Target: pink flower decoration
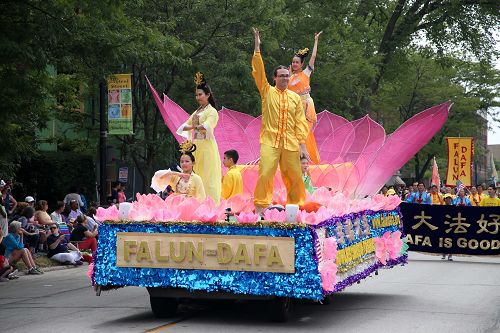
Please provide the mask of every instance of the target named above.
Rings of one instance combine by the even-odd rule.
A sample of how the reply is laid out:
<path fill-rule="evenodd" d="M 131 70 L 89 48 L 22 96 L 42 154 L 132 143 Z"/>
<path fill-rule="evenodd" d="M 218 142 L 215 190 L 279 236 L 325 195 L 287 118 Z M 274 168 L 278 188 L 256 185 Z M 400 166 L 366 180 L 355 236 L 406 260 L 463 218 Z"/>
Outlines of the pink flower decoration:
<path fill-rule="evenodd" d="M 319 266 L 319 270 L 322 282 L 322 286 L 323 290 L 328 291 L 333 291 L 334 289 L 334 284 L 336 280 L 337 266 L 333 260 L 328 260 L 321 262 Z"/>
<path fill-rule="evenodd" d="M 324 240 L 324 250 L 323 250 L 325 258 L 326 259 L 335 261 L 336 260 L 337 250 L 337 242 L 335 237 L 329 237 Z"/>
<path fill-rule="evenodd" d="M 199 206 L 200 204 L 198 200 L 196 198 L 188 197 L 189 198 L 184 198 L 184 199 L 176 208 L 174 207 L 178 212 L 179 214 L 179 219 L 183 220 L 184 221 L 191 221 L 195 220 L 195 218 L 194 213 Z"/>
<path fill-rule="evenodd" d="M 94 216 L 95 219 L 99 221 L 116 221 L 120 220 L 119 215 L 119 211 L 116 205 L 111 205 L 111 206 L 107 208 L 103 208 L 101 207 L 97 208 L 96 214 Z"/>
<path fill-rule="evenodd" d="M 259 220 L 259 215 L 251 212 L 249 213 L 248 213 L 243 212 L 236 216 L 237 221 L 240 223 L 244 223 L 248 224 L 255 223 Z"/>
<path fill-rule="evenodd" d="M 314 212 L 308 213 L 304 210 L 299 210 L 298 214 L 297 215 L 297 220 L 299 223 L 303 223 L 312 225 L 316 225 L 319 222 L 316 217 L 316 213 Z"/>
<path fill-rule="evenodd" d="M 401 232 L 399 231 L 395 231 L 397 232 L 392 233 L 391 237 L 392 241 L 392 246 L 389 251 L 389 255 L 391 259 L 396 259 L 399 255 L 402 245 L 403 247 L 403 242 L 401 239 Z"/>
<path fill-rule="evenodd" d="M 134 221 L 149 221 L 153 220 L 154 215 L 154 211 L 144 205 L 139 204 L 136 202 L 134 202 L 129 212 L 129 220 Z"/>
<path fill-rule="evenodd" d="M 215 222 L 218 220 L 220 213 L 220 206 L 216 206 L 215 202 L 211 197 L 207 197 L 199 206 L 194 212 L 193 216 L 195 220 L 198 220 L 202 222 Z"/>
<path fill-rule="evenodd" d="M 243 193 L 238 195 L 237 195 L 227 200 L 226 207 L 230 207 L 232 211 L 234 214 L 238 214 L 241 212 L 252 212 L 254 208 L 252 198 L 249 194 Z"/>
<path fill-rule="evenodd" d="M 397 195 L 388 195 L 385 200 L 385 204 L 383 208 L 385 210 L 392 210 L 396 208 L 401 202 L 401 198 Z"/>
<path fill-rule="evenodd" d="M 377 258 L 382 264 L 387 265 L 387 259 L 396 259 L 398 256 L 401 249 L 403 243 L 400 238 L 402 233 L 398 231 L 392 234 L 388 231 L 383 234 L 383 237 L 378 237 L 374 238 L 375 250 L 375 254 Z"/>
<path fill-rule="evenodd" d="M 264 218 L 266 221 L 281 222 L 285 222 L 287 217 L 286 216 L 286 211 L 280 211 L 276 209 L 267 209 L 264 213 Z"/>
<path fill-rule="evenodd" d="M 89 265 L 88 269 L 86 275 L 87 273 L 87 277 L 91 280 L 92 283 L 92 277 L 94 270 L 95 267 L 94 262 L 91 262 Z"/>
<path fill-rule="evenodd" d="M 286 188 L 275 188 L 273 195 L 273 203 L 278 204 L 284 206 L 286 206 L 287 200 L 287 193 Z"/>

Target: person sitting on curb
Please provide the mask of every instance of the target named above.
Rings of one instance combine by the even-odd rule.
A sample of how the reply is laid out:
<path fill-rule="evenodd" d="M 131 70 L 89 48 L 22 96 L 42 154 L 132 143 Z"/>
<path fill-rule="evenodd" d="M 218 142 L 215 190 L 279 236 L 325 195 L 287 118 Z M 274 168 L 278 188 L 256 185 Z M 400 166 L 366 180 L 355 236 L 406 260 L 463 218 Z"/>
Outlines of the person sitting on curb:
<path fill-rule="evenodd" d="M 85 215 L 81 215 L 76 218 L 74 230 L 71 233 L 70 242 L 78 242 L 78 248 L 81 250 L 89 249 L 94 253 L 97 249 L 97 241 L 95 237 L 98 235 L 97 228 L 94 232 L 89 231 L 87 218 Z"/>
<path fill-rule="evenodd" d="M 43 274 L 43 271 L 37 267 L 29 249 L 25 248 L 22 239 L 22 234 L 21 223 L 17 221 L 12 221 L 9 226 L 9 234 L 5 238 L 3 242 L 6 247 L 5 256 L 11 264 L 15 264 L 18 260 L 22 259 L 24 263 L 28 269 L 27 274 L 36 275 Z"/>
<path fill-rule="evenodd" d="M 57 223 L 50 226 L 51 235 L 47 238 L 48 250 L 48 257 L 53 260 L 57 261 L 64 264 L 82 265 L 81 257 L 82 258 L 80 251 L 72 244 L 67 242 L 65 235 L 60 233 Z"/>

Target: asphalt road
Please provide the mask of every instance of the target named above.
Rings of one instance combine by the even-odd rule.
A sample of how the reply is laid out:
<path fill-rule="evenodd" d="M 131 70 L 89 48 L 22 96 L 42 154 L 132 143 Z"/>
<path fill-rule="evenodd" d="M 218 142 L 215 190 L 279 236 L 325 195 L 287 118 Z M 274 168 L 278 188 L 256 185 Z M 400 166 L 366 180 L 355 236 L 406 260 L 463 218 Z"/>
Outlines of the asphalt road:
<path fill-rule="evenodd" d="M 85 274 L 87 267 L 50 272 L 40 276 L 23 276 L 19 279 L 0 284 L 0 332 L 7 332 L 171 332 L 257 332 L 261 331 L 284 332 L 451 332 L 483 332 L 500 333 L 500 258 L 462 257 L 452 262 L 442 261 L 437 257 L 411 253 L 408 266 L 381 271 L 379 275 L 365 280 L 360 284 L 352 286 L 331 298 L 330 304 L 325 305 L 304 301 L 296 302 L 293 317 L 288 323 L 274 323 L 267 320 L 265 303 L 259 302 L 196 302 L 182 306 L 177 317 L 170 319 L 154 319 L 149 307 L 149 297 L 146 289 L 131 287 L 102 293 L 100 297 L 96 297 Z"/>

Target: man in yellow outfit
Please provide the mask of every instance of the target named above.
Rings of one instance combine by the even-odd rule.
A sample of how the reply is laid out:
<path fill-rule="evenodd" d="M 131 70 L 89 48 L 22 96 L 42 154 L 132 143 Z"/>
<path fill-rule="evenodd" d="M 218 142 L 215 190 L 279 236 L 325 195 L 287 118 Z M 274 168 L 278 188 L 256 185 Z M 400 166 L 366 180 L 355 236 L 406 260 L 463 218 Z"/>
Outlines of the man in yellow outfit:
<path fill-rule="evenodd" d="M 268 82 L 260 52 L 260 35 L 257 29 L 253 28 L 255 44 L 254 54 L 252 60 L 252 73 L 262 100 L 262 121 L 260 133 L 260 142 L 261 146 L 259 168 L 259 174 L 254 194 L 254 202 L 257 214 L 272 203 L 273 191 L 273 179 L 279 164 L 283 182 L 287 190 L 287 203 L 302 205 L 305 200 L 305 190 L 301 170 L 301 156 L 310 161 L 310 157 L 307 151 L 305 142 L 309 129 L 303 108 L 301 99 L 299 95 L 287 89 L 290 75 L 288 68 L 284 66 L 278 66 L 274 71 L 275 86 L 271 86 Z"/>

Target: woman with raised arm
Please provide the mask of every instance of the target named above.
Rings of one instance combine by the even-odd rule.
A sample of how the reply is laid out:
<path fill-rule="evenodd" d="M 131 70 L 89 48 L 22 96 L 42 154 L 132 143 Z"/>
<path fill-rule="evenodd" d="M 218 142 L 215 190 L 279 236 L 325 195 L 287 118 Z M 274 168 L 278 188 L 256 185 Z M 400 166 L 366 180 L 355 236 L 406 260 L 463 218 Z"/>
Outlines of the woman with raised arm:
<path fill-rule="evenodd" d="M 301 97 L 305 114 L 309 127 L 309 132 L 306 141 L 307 150 L 313 163 L 318 164 L 320 163 L 320 158 L 316 143 L 312 129 L 314 124 L 317 120 L 314 102 L 310 95 L 310 77 L 314 69 L 314 65 L 316 57 L 319 37 L 322 33 L 322 31 L 318 33 L 315 33 L 314 38 L 315 39 L 312 53 L 307 66 L 304 70 L 303 68 L 306 57 L 309 53 L 309 49 L 302 49 L 297 52 L 292 59 L 291 70 L 292 74 L 289 83 L 288 88 L 296 93 Z"/>
<path fill-rule="evenodd" d="M 177 134 L 182 136 L 191 141 L 195 144 L 197 148 L 193 155 L 196 160 L 196 174 L 201 177 L 206 195 L 212 197 L 216 203 L 219 203 L 221 192 L 221 162 L 217 143 L 214 136 L 214 131 L 218 121 L 218 114 L 216 107 L 215 100 L 211 89 L 205 80 L 202 73 L 198 72 L 195 77 L 196 90 L 195 91 L 195 96 L 199 106 L 186 122 L 179 127 Z"/>

